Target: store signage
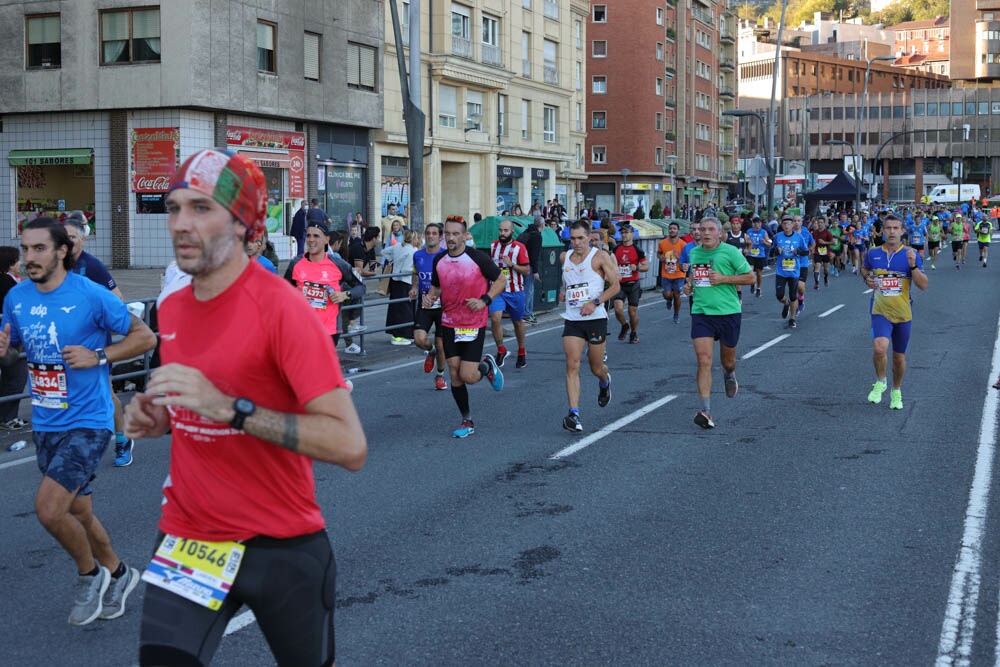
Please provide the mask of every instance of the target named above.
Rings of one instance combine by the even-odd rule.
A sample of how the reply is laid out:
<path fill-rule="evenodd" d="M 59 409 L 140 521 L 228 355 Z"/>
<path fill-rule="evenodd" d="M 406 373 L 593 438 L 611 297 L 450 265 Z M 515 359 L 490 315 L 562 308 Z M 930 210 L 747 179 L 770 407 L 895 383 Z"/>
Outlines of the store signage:
<path fill-rule="evenodd" d="M 549 170 L 547 169 L 535 168 L 531 170 L 533 180 L 545 180 L 549 178 Z"/>
<path fill-rule="evenodd" d="M 273 130 L 240 126 L 230 126 L 227 130 L 227 145 L 235 147 L 260 151 L 249 156 L 262 168 L 288 168 L 288 197 L 297 199 L 306 197 L 305 158 L 305 135 L 301 132 Z M 274 153 L 274 156 L 263 155 L 265 151 Z"/>
<path fill-rule="evenodd" d="M 179 165 L 179 128 L 133 128 L 130 134 L 131 176 L 132 191 L 138 193 L 164 193 L 168 191 L 169 182 Z"/>
<path fill-rule="evenodd" d="M 11 150 L 8 158 L 10 166 L 48 166 L 71 165 L 88 165 L 92 163 L 92 149 L 51 149 L 29 150 Z"/>
<path fill-rule="evenodd" d="M 523 167 L 509 166 L 505 166 L 497 165 L 497 176 L 501 178 L 522 178 L 524 174 Z"/>

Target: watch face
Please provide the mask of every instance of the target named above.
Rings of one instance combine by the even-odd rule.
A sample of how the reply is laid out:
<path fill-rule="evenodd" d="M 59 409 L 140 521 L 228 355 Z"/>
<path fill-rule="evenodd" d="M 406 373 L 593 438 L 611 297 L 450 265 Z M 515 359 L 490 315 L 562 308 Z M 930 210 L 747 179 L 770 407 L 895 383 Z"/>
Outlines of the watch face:
<path fill-rule="evenodd" d="M 254 411 L 255 407 L 254 403 L 248 399 L 244 398 L 240 398 L 235 401 L 234 408 L 237 412 L 247 415 L 251 414 Z"/>

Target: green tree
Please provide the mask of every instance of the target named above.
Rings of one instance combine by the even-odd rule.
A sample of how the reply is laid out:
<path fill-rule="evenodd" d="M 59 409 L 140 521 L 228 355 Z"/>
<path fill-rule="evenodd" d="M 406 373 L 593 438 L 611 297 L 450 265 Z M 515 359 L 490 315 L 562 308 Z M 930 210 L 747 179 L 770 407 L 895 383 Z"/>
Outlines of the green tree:
<path fill-rule="evenodd" d="M 661 219 L 663 216 L 663 210 L 661 201 L 658 199 L 656 199 L 650 209 L 649 214 L 649 219 L 654 220 Z"/>

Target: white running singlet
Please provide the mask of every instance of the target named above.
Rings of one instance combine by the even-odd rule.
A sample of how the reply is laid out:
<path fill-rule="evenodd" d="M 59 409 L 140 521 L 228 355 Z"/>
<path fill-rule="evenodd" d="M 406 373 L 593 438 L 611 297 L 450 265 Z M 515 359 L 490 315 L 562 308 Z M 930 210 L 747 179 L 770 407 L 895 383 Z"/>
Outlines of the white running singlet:
<path fill-rule="evenodd" d="M 607 317 L 607 312 L 604 304 L 597 306 L 593 313 L 587 316 L 581 315 L 580 309 L 587 302 L 599 297 L 605 291 L 605 278 L 592 268 L 593 257 L 598 252 L 598 248 L 591 248 L 587 256 L 580 264 L 576 264 L 571 261 L 572 251 L 567 252 L 564 260 L 562 277 L 565 290 L 565 311 L 562 317 L 567 320 L 576 321 L 594 320 Z"/>

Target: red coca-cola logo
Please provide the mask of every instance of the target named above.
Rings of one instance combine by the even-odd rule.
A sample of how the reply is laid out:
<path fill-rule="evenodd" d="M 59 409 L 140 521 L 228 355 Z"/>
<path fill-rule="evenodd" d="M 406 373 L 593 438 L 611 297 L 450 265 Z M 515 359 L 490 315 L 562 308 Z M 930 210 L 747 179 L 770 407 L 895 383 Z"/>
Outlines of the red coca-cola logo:
<path fill-rule="evenodd" d="M 136 181 L 136 189 L 150 191 L 167 191 L 169 184 L 169 178 L 165 176 L 159 176 L 154 178 L 150 178 L 139 176 Z"/>
<path fill-rule="evenodd" d="M 237 129 L 233 129 L 229 128 L 231 129 L 227 129 L 227 143 L 237 143 L 241 141 L 242 137 L 242 132 Z"/>
<path fill-rule="evenodd" d="M 289 143 L 290 148 L 298 150 L 304 150 L 305 146 L 305 138 L 303 134 L 292 134 Z"/>

